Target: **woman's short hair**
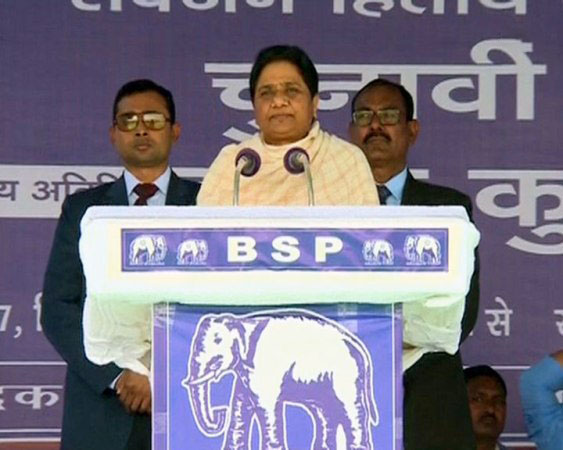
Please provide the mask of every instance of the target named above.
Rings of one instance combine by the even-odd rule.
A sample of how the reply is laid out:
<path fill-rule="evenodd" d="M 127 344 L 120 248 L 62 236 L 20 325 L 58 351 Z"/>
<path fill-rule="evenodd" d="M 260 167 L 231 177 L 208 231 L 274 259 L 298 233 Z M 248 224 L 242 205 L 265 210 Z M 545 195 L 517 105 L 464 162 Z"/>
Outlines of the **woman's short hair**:
<path fill-rule="evenodd" d="M 309 90 L 312 98 L 318 93 L 318 73 L 312 61 L 306 53 L 300 48 L 296 46 L 284 45 L 276 45 L 262 49 L 258 54 L 253 65 L 250 75 L 250 96 L 253 103 L 259 77 L 264 68 L 271 63 L 281 61 L 287 61 L 297 68 Z"/>

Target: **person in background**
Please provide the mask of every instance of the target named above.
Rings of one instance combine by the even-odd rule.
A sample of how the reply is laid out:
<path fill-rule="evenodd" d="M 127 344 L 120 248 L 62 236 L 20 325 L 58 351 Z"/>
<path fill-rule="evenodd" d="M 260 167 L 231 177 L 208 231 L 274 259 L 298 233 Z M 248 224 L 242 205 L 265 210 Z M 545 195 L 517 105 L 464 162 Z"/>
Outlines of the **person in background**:
<path fill-rule="evenodd" d="M 464 371 L 468 394 L 473 428 L 477 443 L 477 450 L 504 450 L 507 448 L 499 442 L 499 437 L 504 428 L 506 416 L 506 407 L 507 391 L 505 382 L 498 372 L 486 365 L 479 365 L 466 368 Z"/>
<path fill-rule="evenodd" d="M 458 310 L 449 316 L 454 318 L 446 324 L 445 315 L 437 316 L 428 309 L 412 310 L 414 305 L 408 304 L 403 305 L 404 337 L 403 357 L 404 365 L 404 444 L 406 450 L 473 450 L 475 446 L 463 373 L 463 367 L 458 347 L 469 334 L 476 323 L 479 299 L 479 270 L 478 257 L 476 252 L 474 269 L 467 296 L 457 304 Z M 378 78 L 369 82 L 356 93 L 352 100 L 352 119 L 348 126 L 350 141 L 362 149 L 369 163 L 382 205 L 463 206 L 471 220 L 472 206 L 470 198 L 465 194 L 451 188 L 416 180 L 408 169 L 408 154 L 417 139 L 421 127 L 419 121 L 414 118 L 414 105 L 412 96 L 403 86 L 385 79 Z M 435 331 L 442 328 L 446 339 L 439 339 Z M 423 333 L 412 333 L 408 330 L 424 329 Z"/>
<path fill-rule="evenodd" d="M 89 206 L 100 205 L 194 205 L 199 186 L 197 183 L 179 178 L 169 167 L 170 151 L 180 136 L 180 125 L 176 122 L 173 96 L 168 90 L 149 79 L 129 81 L 119 89 L 113 104 L 113 121 L 110 131 L 110 139 L 122 160 L 125 169 L 123 175 L 116 181 L 70 195 L 65 199 L 57 226 L 44 281 L 41 321 L 45 335 L 67 364 L 61 444 L 62 450 L 121 450 L 125 449 L 146 450 L 151 448 L 151 395 L 150 382 L 147 376 L 110 364 L 102 366 L 95 365 L 86 358 L 83 340 L 83 315 L 85 291 L 84 275 L 79 255 L 80 221 Z M 150 360 L 150 349 L 142 363 L 147 365 Z M 147 335 L 150 336 L 150 318 L 147 318 Z"/>
<path fill-rule="evenodd" d="M 537 445 L 539 450 L 563 450 L 563 396 L 558 399 L 557 394 L 563 393 L 563 349 L 560 350 L 544 358 L 521 375 L 520 385 L 521 400 L 529 436 Z"/>

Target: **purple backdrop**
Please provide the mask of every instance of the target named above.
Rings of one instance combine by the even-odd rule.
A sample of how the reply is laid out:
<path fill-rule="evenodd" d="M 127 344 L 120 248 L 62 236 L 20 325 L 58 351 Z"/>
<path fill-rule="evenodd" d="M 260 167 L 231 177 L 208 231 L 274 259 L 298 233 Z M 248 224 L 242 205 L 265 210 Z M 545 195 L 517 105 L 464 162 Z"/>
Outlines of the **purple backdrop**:
<path fill-rule="evenodd" d="M 173 163 L 185 175 L 200 177 L 221 146 L 255 131 L 245 85 L 250 64 L 260 47 L 281 42 L 297 43 L 308 51 L 321 73 L 321 121 L 325 129 L 344 136 L 349 118 L 350 94 L 378 74 L 403 82 L 416 96 L 417 112 L 422 128 L 418 143 L 411 151 L 411 166 L 432 182 L 453 186 L 470 194 L 475 204 L 474 218 L 482 234 L 481 306 L 478 325 L 462 349 L 465 364 L 486 363 L 496 366 L 507 381 L 509 417 L 502 440 L 513 446 L 527 441 L 516 385 L 521 371 L 544 354 L 563 346 L 563 278 L 563 159 L 558 148 L 561 137 L 562 19 L 563 3 L 522 0 L 323 0 L 68 0 L 56 2 L 29 0 L 3 3 L 0 14 L 0 92 L 2 97 L 0 148 L 0 442 L 25 437 L 53 440 L 59 434 L 64 366 L 44 338 L 37 320 L 42 278 L 63 195 L 119 175 L 119 161 L 107 138 L 113 96 L 122 83 L 132 78 L 150 77 L 170 88 L 176 97 L 183 134 L 173 153 Z"/>

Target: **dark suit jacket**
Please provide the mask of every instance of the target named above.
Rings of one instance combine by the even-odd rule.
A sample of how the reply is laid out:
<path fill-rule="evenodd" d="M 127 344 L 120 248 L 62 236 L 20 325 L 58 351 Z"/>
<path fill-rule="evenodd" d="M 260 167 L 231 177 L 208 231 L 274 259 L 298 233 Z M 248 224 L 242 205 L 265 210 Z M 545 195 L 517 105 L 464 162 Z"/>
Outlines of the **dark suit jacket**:
<path fill-rule="evenodd" d="M 459 352 L 452 356 L 443 352 L 425 354 L 417 363 L 407 370 L 404 376 L 404 441 L 406 450 L 474 450 L 476 445 L 473 434 L 466 389 Z M 417 181 L 409 171 L 403 194 L 402 205 L 444 206 L 461 204 L 472 218 L 472 207 L 470 197 L 454 189 Z M 476 252 L 476 262 L 466 302 L 462 325 L 462 342 L 475 326 L 478 310 L 479 296 L 479 271 L 478 256 Z"/>
<path fill-rule="evenodd" d="M 150 417 L 146 415 L 131 415 L 126 412 L 113 390 L 107 388 L 122 370 L 112 363 L 101 367 L 86 359 L 83 343 L 82 315 L 85 293 L 85 282 L 78 249 L 80 233 L 80 221 L 88 207 L 96 205 L 128 205 L 125 182 L 122 176 L 117 181 L 71 195 L 65 199 L 57 227 L 44 281 L 41 320 L 45 335 L 67 364 L 61 449 L 82 450 L 120 450 L 124 449 L 131 433 L 134 421 L 142 423 L 136 427 L 150 429 Z M 199 187 L 198 183 L 181 179 L 172 172 L 166 198 L 166 205 L 194 205 Z"/>

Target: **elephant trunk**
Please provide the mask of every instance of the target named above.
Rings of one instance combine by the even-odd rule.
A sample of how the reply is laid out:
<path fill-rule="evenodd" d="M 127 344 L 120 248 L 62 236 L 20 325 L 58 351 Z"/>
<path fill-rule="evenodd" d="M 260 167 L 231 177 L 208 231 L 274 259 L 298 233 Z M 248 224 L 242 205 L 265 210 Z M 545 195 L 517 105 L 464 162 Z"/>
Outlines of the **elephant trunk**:
<path fill-rule="evenodd" d="M 195 419 L 199 427 L 206 435 L 213 436 L 219 435 L 223 433 L 226 423 L 226 408 L 212 408 L 209 399 L 210 381 L 206 381 L 198 384 L 189 383 L 188 389 L 193 409 Z"/>

